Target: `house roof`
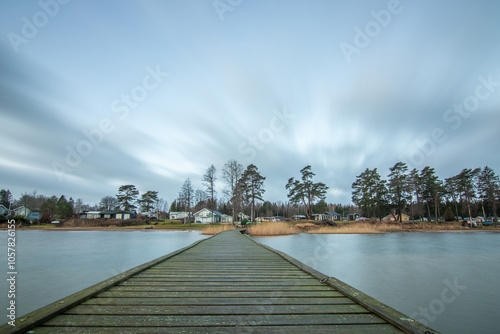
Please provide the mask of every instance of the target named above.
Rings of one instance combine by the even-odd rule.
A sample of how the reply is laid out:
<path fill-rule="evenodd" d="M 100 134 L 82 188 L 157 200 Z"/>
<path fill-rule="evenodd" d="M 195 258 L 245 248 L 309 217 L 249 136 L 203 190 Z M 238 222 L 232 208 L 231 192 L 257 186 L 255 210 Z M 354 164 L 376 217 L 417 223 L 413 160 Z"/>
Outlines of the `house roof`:
<path fill-rule="evenodd" d="M 334 216 L 340 216 L 340 214 L 335 212 L 327 212 L 323 213 L 326 214 Z"/>

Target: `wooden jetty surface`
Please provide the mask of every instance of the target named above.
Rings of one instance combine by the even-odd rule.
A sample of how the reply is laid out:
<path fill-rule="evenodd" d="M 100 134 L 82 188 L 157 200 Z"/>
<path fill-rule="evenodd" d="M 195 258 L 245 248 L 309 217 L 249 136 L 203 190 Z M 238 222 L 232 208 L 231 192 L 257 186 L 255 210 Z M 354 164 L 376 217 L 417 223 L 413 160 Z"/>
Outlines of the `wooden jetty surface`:
<path fill-rule="evenodd" d="M 432 333 L 436 332 L 336 279 L 327 277 L 283 253 L 262 245 L 235 231 L 229 231 L 197 242 L 185 248 L 130 270 L 17 319 L 15 328 L 6 324 L 0 327 L 0 332 L 60 333 L 305 333 Z"/>

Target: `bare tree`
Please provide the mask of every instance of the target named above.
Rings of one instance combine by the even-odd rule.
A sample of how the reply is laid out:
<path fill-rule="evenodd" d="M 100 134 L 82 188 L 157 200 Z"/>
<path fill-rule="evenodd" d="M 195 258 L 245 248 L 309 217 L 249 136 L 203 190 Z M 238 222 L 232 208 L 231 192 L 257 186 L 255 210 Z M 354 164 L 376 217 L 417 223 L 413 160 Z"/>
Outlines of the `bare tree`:
<path fill-rule="evenodd" d="M 222 178 L 226 183 L 227 187 L 224 191 L 225 195 L 228 197 L 231 204 L 232 210 L 233 222 L 239 219 L 236 217 L 241 209 L 241 196 L 237 196 L 241 193 L 238 188 L 238 181 L 241 177 L 244 169 L 242 165 L 237 162 L 236 160 L 232 159 L 225 164 L 222 173 Z"/>
<path fill-rule="evenodd" d="M 208 207 L 211 209 L 212 213 L 212 224 L 214 221 L 214 216 L 213 209 L 214 211 L 216 207 L 215 198 L 216 193 L 215 186 L 215 181 L 217 180 L 216 175 L 216 169 L 213 164 L 206 170 L 206 172 L 203 177 L 202 181 L 206 188 L 206 193 L 210 200 Z"/>
<path fill-rule="evenodd" d="M 114 196 L 106 196 L 102 198 L 99 205 L 105 210 L 112 210 L 116 209 L 119 205 L 117 198 Z M 78 198 L 77 202 L 79 205 L 80 209 L 82 203 L 78 203 L 78 201 L 79 200 L 81 201 L 82 200 Z M 79 212 L 78 209 L 77 212 Z"/>

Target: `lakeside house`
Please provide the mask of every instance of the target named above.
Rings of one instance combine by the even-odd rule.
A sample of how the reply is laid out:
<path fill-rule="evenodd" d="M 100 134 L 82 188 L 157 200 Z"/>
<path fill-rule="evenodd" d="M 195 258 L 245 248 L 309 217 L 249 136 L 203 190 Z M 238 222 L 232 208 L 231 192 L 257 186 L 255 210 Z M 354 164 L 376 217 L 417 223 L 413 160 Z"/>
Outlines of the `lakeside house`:
<path fill-rule="evenodd" d="M 184 219 L 187 218 L 192 217 L 192 213 L 190 212 L 170 212 L 169 215 L 169 219 L 174 220 Z"/>
<path fill-rule="evenodd" d="M 294 220 L 306 219 L 306 216 L 304 215 L 293 215 L 292 218 Z"/>
<path fill-rule="evenodd" d="M 399 215 L 395 214 L 390 214 L 386 216 L 381 220 L 390 221 L 399 221 Z M 410 221 L 410 217 L 408 215 L 404 214 L 402 214 L 402 221 Z"/>
<path fill-rule="evenodd" d="M 10 215 L 10 210 L 3 205 L 0 204 L 0 215 L 4 215 L 6 216 Z"/>
<path fill-rule="evenodd" d="M 352 213 L 347 215 L 347 220 L 351 221 L 355 221 L 359 219 L 360 217 L 361 216 L 357 213 Z"/>
<path fill-rule="evenodd" d="M 341 216 L 339 213 L 333 212 L 326 212 L 322 214 L 314 214 L 313 216 L 314 220 L 322 221 L 326 220 L 335 221 L 340 221 L 342 217 Z"/>
<path fill-rule="evenodd" d="M 260 222 L 278 222 L 282 221 L 282 217 L 280 216 L 272 216 L 270 217 L 259 217 L 255 219 L 255 221 Z"/>
<path fill-rule="evenodd" d="M 245 220 L 249 221 L 250 220 L 250 216 L 243 213 L 244 212 L 239 212 L 237 215 L 239 221 Z"/>
<path fill-rule="evenodd" d="M 222 224 L 232 223 L 232 218 L 230 215 L 226 215 L 214 210 L 206 209 L 208 208 L 203 208 L 194 214 L 195 220 L 198 223 L 204 224 L 213 223 L 224 223 Z"/>
<path fill-rule="evenodd" d="M 84 212 L 80 214 L 80 219 L 121 219 L 123 220 L 132 219 L 136 218 L 136 214 L 135 212 L 120 210 L 103 210 L 99 211 L 90 211 Z"/>

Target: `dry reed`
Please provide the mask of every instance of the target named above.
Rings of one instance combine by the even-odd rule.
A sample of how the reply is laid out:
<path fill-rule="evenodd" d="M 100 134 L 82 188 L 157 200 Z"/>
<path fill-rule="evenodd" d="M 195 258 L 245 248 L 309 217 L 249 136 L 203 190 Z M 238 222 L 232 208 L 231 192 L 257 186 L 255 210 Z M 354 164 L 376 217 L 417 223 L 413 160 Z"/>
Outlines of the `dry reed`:
<path fill-rule="evenodd" d="M 236 226 L 228 224 L 223 224 L 225 225 L 215 225 L 209 226 L 203 229 L 202 234 L 205 235 L 212 235 L 225 231 L 234 230 Z"/>
<path fill-rule="evenodd" d="M 294 234 L 298 233 L 297 229 L 287 223 L 283 222 L 273 222 L 269 223 L 265 223 L 261 224 L 253 225 L 248 228 L 249 233 L 254 236 L 272 236 L 287 235 Z"/>

